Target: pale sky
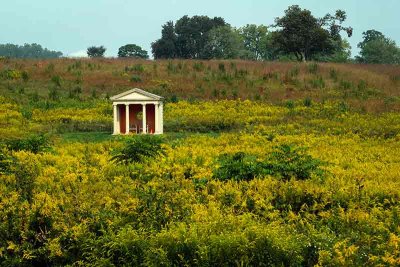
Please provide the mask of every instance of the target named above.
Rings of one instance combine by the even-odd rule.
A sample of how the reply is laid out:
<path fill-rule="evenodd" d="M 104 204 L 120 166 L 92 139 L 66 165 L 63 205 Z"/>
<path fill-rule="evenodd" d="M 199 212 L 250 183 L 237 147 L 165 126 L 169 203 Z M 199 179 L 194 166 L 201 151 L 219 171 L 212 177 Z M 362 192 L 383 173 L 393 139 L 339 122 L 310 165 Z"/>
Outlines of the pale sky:
<path fill-rule="evenodd" d="M 150 44 L 161 36 L 161 25 L 170 20 L 175 21 L 184 15 L 206 15 L 211 17 L 218 16 L 222 17 L 235 28 L 249 24 L 261 24 L 268 25 L 273 24 L 275 17 L 282 16 L 285 9 L 290 5 L 297 4 L 304 8 L 310 9 L 314 15 L 320 17 L 328 13 L 332 14 L 338 9 L 344 9 L 349 17 L 344 26 L 352 26 L 355 34 L 349 40 L 353 48 L 353 57 L 357 52 L 357 43 L 362 40 L 362 32 L 372 28 L 382 32 L 388 37 L 400 44 L 400 0 L 332 0 L 328 1 L 320 0 L 300 0 L 296 1 L 286 0 L 203 0 L 198 1 L 186 0 L 156 0 L 150 1 L 116 0 L 2 0 L 0 11 L 0 43 L 12 43 L 21 45 L 25 43 L 39 43 L 44 47 L 62 52 L 66 55 L 76 55 L 85 54 L 86 48 L 92 45 L 104 45 L 107 49 L 106 56 L 116 56 L 119 47 L 128 43 L 133 43 L 141 46 L 151 54 Z"/>

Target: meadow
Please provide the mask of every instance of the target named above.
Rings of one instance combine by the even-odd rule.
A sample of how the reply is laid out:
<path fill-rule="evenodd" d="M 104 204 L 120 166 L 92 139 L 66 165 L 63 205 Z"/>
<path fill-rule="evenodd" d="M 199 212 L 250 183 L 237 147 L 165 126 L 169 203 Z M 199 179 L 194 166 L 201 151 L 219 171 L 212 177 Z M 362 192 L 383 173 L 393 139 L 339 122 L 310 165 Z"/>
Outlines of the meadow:
<path fill-rule="evenodd" d="M 311 63 L 228 61 L 149 61 L 104 59 L 88 60 L 59 59 L 42 61 L 1 59 L 0 67 L 0 266 L 363 266 L 400 266 L 400 90 L 400 66 Z M 165 97 L 164 128 L 166 133 L 161 137 L 125 136 L 111 136 L 112 106 L 108 97 L 133 87 L 139 87 Z M 122 157 L 142 148 L 140 144 L 154 145 L 154 153 L 132 160 Z"/>

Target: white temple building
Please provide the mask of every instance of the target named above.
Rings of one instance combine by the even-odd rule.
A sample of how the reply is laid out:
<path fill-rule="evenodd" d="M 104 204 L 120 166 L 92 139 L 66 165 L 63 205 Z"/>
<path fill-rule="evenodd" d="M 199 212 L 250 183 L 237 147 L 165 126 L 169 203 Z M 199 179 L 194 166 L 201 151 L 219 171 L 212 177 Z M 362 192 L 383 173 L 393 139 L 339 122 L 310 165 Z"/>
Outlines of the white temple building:
<path fill-rule="evenodd" d="M 113 119 L 114 117 L 113 132 L 114 135 L 121 134 L 128 134 L 132 133 L 137 134 L 143 133 L 144 134 L 163 134 L 163 97 L 150 93 L 138 88 L 135 88 L 114 96 L 109 99 L 113 101 Z"/>

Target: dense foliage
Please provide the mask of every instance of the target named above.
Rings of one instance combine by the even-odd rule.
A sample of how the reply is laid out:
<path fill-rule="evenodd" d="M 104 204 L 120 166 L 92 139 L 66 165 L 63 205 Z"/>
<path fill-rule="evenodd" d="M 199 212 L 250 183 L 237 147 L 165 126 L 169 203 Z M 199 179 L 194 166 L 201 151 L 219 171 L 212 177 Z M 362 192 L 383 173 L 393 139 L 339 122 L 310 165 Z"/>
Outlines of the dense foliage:
<path fill-rule="evenodd" d="M 128 45 L 121 46 L 118 51 L 118 57 L 123 57 L 121 58 L 130 57 L 137 58 L 148 59 L 149 57 L 147 51 L 143 50 L 140 46 L 133 44 L 126 44 Z"/>
<path fill-rule="evenodd" d="M 95 58 L 104 57 L 104 52 L 105 54 L 106 48 L 103 46 L 91 46 L 87 48 L 87 53 L 88 57 Z"/>
<path fill-rule="evenodd" d="M 163 153 L 162 145 L 162 139 L 157 136 L 145 135 L 143 136 L 135 136 L 131 138 L 126 139 L 122 148 L 116 150 L 112 153 L 114 154 L 111 160 L 117 163 L 130 164 L 128 163 L 138 162 L 140 163 L 155 157 Z"/>
<path fill-rule="evenodd" d="M 174 24 L 171 22 L 167 22 L 163 27 L 161 39 L 157 40 L 152 43 L 152 51 L 155 58 L 171 58 L 200 59 L 208 58 L 206 57 L 207 52 L 208 33 L 213 29 L 229 25 L 220 17 L 210 18 L 206 16 L 196 16 L 190 17 L 186 15 L 181 18 Z"/>
<path fill-rule="evenodd" d="M 5 266 L 37 265 L 192 265 L 199 266 L 244 264 L 249 265 L 325 266 L 348 265 L 399 265 L 399 211 L 400 191 L 398 187 L 400 119 L 398 113 L 386 113 L 379 116 L 355 113 L 343 110 L 340 103 L 310 104 L 298 102 L 285 106 L 276 106 L 248 101 L 220 101 L 191 104 L 184 102 L 166 104 L 165 112 L 165 125 L 169 130 L 183 116 L 182 125 L 186 127 L 184 132 L 166 134 L 162 154 L 155 152 L 147 158 L 148 151 L 160 151 L 158 138 L 150 136 L 112 138 L 109 132 L 93 140 L 98 133 L 88 133 L 88 142 L 84 136 L 54 135 L 52 149 L 35 154 L 26 150 L 14 151 L 6 148 L 2 150 L 0 161 L 0 259 Z M 35 113 L 29 120 L 21 115 L 19 107 L 3 102 L 0 106 L 8 108 L 9 112 L 0 114 L 8 118 L 6 127 L 2 129 L 1 138 L 12 137 L 16 131 L 41 129 L 57 118 L 47 112 Z M 100 109 L 86 108 L 74 109 L 74 116 L 65 125 L 85 118 L 86 109 L 90 110 L 86 123 L 103 117 Z M 228 132 L 198 134 L 186 132 L 205 122 L 210 129 L 219 129 L 215 125 L 229 125 Z M 117 165 L 110 160 L 117 150 L 126 164 Z"/>
<path fill-rule="evenodd" d="M 30 44 L 24 44 L 23 46 L 12 44 L 0 44 L 0 57 L 19 58 L 40 58 L 44 59 L 49 58 L 58 58 L 62 56 L 62 52 L 56 51 L 52 51 L 42 47 L 41 45 L 34 43 Z"/>
<path fill-rule="evenodd" d="M 350 60 L 349 43 L 341 35 L 342 30 L 346 32 L 348 37 L 352 36 L 353 28 L 342 26 L 348 15 L 342 10 L 337 10 L 334 15 L 328 14 L 321 18 L 314 17 L 309 10 L 303 9 L 296 5 L 288 7 L 283 17 L 276 18 L 275 31 L 271 31 L 264 25 L 249 24 L 238 29 L 227 24 L 224 19 L 219 17 L 211 18 L 204 16 L 182 17 L 174 24 L 171 20 L 162 26 L 161 38 L 152 43 L 152 52 L 155 58 L 218 59 L 232 59 L 273 60 L 279 59 L 286 60 L 295 58 L 299 61 L 312 60 L 343 62 Z"/>
<path fill-rule="evenodd" d="M 282 144 L 269 154 L 262 161 L 253 155 L 247 155 L 242 152 L 238 152 L 232 155 L 224 155 L 220 156 L 217 162 L 217 167 L 213 173 L 213 177 L 222 180 L 233 180 L 238 181 L 245 180 L 249 181 L 257 177 L 261 177 L 269 175 L 283 180 L 296 179 L 304 180 L 312 178 L 312 175 L 317 175 L 321 177 L 322 171 L 320 168 L 321 162 L 310 155 L 304 153 L 305 148 L 297 148 L 287 144 Z"/>
<path fill-rule="evenodd" d="M 350 27 L 343 27 L 342 24 L 347 18 L 345 11 L 337 10 L 334 17 L 329 14 L 322 18 L 317 18 L 313 16 L 309 10 L 303 9 L 296 5 L 292 5 L 285 11 L 285 15 L 275 20 L 275 25 L 278 29 L 273 35 L 273 43 L 278 49 L 284 53 L 292 54 L 300 61 L 315 59 L 316 54 L 331 55 L 343 49 L 342 43 L 343 41 L 340 32 L 343 30 L 347 32 L 348 37 L 351 37 L 353 29 Z"/>
<path fill-rule="evenodd" d="M 2 74 L 0 83 L 0 265 L 5 266 L 186 266 L 352 266 L 369 265 L 395 266 L 400 264 L 400 191 L 398 178 L 400 174 L 400 118 L 397 99 L 399 69 L 394 66 L 376 66 L 332 64 L 297 64 L 212 61 L 186 61 L 78 60 L 44 61 L 0 60 Z M 136 85 L 165 96 L 164 121 L 166 135 L 162 138 L 151 136 L 111 136 L 112 106 L 106 97 Z M 129 81 L 134 74 L 140 76 L 143 81 L 136 83 Z M 53 99 L 48 93 L 50 87 L 58 97 Z"/>
<path fill-rule="evenodd" d="M 380 32 L 375 30 L 369 30 L 363 33 L 363 41 L 358 44 L 358 46 L 360 49 L 360 56 L 357 57 L 358 61 L 363 63 L 386 64 L 400 64 L 400 49 L 393 40 L 389 39 Z"/>

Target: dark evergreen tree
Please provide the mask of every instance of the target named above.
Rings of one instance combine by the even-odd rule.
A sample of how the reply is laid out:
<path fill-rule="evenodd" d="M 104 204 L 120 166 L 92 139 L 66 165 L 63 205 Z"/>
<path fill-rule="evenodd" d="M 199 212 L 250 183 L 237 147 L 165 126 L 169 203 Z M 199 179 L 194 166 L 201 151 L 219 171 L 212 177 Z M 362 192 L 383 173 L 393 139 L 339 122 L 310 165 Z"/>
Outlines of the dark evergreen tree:
<path fill-rule="evenodd" d="M 174 58 L 177 56 L 176 51 L 176 37 L 174 24 L 172 21 L 168 21 L 167 23 L 162 26 L 162 37 L 156 41 L 152 43 L 151 48 L 152 46 L 152 52 L 155 59 L 162 58 Z"/>
<path fill-rule="evenodd" d="M 178 20 L 175 25 L 170 21 L 163 25 L 162 34 L 161 38 L 152 43 L 152 52 L 155 58 L 176 58 L 199 59 L 206 58 L 208 53 L 205 51 L 205 47 L 208 41 L 208 34 L 211 29 L 228 25 L 223 18 L 218 17 L 210 18 L 206 16 L 192 16 L 194 17 L 184 16 Z"/>

